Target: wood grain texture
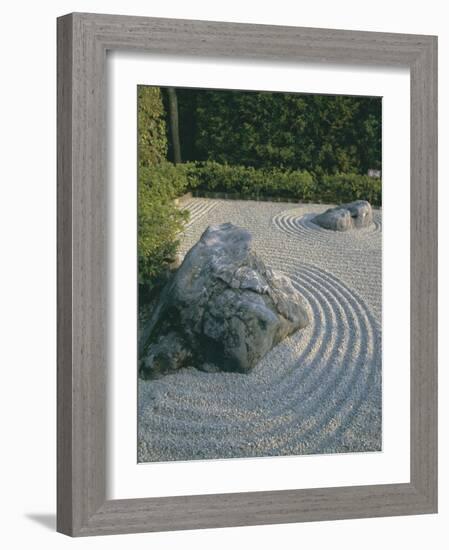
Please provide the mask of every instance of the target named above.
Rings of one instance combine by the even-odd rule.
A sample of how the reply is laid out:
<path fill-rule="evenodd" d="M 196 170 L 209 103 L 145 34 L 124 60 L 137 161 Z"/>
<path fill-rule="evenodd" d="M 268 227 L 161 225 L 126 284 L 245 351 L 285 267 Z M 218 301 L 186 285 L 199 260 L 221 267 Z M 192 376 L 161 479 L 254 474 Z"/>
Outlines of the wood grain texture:
<path fill-rule="evenodd" d="M 58 492 L 57 531 L 74 536 L 216 527 L 430 513 L 437 511 L 437 75 L 437 39 L 430 36 L 255 25 L 89 14 L 71 14 L 58 19 Z M 406 66 L 411 70 L 411 483 L 352 487 L 119 500 L 106 501 L 106 466 L 107 296 L 107 255 L 106 94 L 106 51 L 111 49 L 189 56 L 243 58 L 284 62 L 310 61 L 343 64 Z"/>
<path fill-rule="evenodd" d="M 411 483 L 421 492 L 426 494 L 436 509 L 437 505 L 437 356 L 437 318 L 438 314 L 437 291 L 437 256 L 438 252 L 437 229 L 437 46 L 436 40 L 422 51 L 411 67 L 411 289 L 411 473 Z"/>
<path fill-rule="evenodd" d="M 72 111 L 72 58 L 71 54 L 72 40 L 72 30 L 71 17 L 58 20 L 57 66 L 57 138 L 58 142 L 57 161 L 57 315 L 58 322 L 57 335 L 57 497 L 58 504 L 57 527 L 59 531 L 69 533 L 72 528 L 72 503 L 73 499 L 72 486 L 72 439 L 71 435 L 72 417 L 72 385 L 71 380 L 72 366 L 72 307 L 71 296 L 72 260 L 71 256 L 72 242 L 71 221 L 72 217 L 71 174 L 72 158 L 71 143 Z"/>

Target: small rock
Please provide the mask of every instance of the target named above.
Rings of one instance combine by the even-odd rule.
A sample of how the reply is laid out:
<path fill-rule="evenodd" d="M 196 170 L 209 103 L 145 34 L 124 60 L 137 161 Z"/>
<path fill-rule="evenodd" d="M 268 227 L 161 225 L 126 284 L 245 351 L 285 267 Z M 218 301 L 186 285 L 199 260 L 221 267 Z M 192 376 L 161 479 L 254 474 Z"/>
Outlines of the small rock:
<path fill-rule="evenodd" d="M 358 229 L 363 227 L 367 227 L 373 223 L 373 217 L 371 205 L 368 201 L 359 200 L 332 208 L 327 210 L 323 213 L 314 217 L 312 221 L 323 228 L 338 231 L 346 231 L 354 228 Z"/>

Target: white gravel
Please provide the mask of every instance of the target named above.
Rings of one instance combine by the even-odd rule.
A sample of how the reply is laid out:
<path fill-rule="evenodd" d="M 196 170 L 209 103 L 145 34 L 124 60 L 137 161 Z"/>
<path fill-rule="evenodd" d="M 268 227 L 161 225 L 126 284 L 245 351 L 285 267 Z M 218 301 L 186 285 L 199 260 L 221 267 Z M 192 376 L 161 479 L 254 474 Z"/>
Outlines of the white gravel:
<path fill-rule="evenodd" d="M 253 235 L 255 249 L 267 264 L 289 276 L 307 301 L 313 313 L 311 325 L 285 340 L 264 357 L 250 374 L 206 373 L 193 369 L 185 369 L 155 381 L 139 381 L 138 416 L 138 458 L 139 462 L 349 452 L 380 451 L 381 447 L 381 254 L 382 244 L 381 211 L 374 211 L 375 223 L 369 228 L 340 233 L 322 229 L 311 222 L 313 214 L 322 212 L 332 205 L 323 205 L 201 199 L 192 199 L 185 204 L 192 214 L 182 239 L 181 253 L 185 254 L 197 241 L 208 225 L 229 222 L 247 228 Z"/>

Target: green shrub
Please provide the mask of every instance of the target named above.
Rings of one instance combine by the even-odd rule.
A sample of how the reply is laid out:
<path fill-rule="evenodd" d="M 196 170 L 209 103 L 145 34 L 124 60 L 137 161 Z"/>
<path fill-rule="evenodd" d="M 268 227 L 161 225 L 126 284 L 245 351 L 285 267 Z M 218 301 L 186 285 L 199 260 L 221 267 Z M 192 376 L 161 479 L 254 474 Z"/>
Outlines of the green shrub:
<path fill-rule="evenodd" d="M 139 283 L 145 287 L 145 291 L 150 292 L 166 272 L 169 265 L 174 260 L 179 243 L 178 236 L 184 221 L 188 216 L 188 212 L 182 212 L 174 205 L 174 199 L 183 194 L 187 186 L 186 172 L 183 166 L 175 166 L 166 160 L 168 147 L 164 105 L 160 87 L 138 86 L 138 257 Z"/>
<path fill-rule="evenodd" d="M 185 167 L 181 165 L 176 166 L 168 162 L 164 162 L 160 164 L 148 167 L 140 167 L 139 172 L 138 197 L 138 253 L 139 283 L 152 286 L 164 272 L 174 259 L 179 242 L 178 236 L 188 215 L 188 211 L 182 211 L 175 206 L 174 199 L 184 193 L 187 187 L 187 180 Z"/>
<path fill-rule="evenodd" d="M 374 178 L 367 176 L 363 176 L 356 174 L 337 174 L 332 176 L 326 175 L 321 177 L 317 186 L 320 196 L 322 202 L 339 203 L 348 202 L 361 199 L 367 200 L 374 206 L 380 206 L 382 202 L 382 184 L 380 178 Z"/>
<path fill-rule="evenodd" d="M 284 170 L 279 168 L 261 169 L 236 165 L 222 164 L 211 161 L 199 163 L 188 163 L 184 165 L 186 171 L 189 189 L 195 191 L 199 194 L 210 192 L 238 194 L 245 198 L 280 198 L 311 202 L 338 203 L 348 202 L 359 199 L 368 200 L 372 205 L 377 206 L 381 205 L 381 180 L 355 174 L 317 175 L 306 171 Z"/>
<path fill-rule="evenodd" d="M 305 171 L 288 171 L 277 168 L 258 169 L 245 166 L 222 164 L 212 161 L 200 163 L 187 163 L 186 166 L 189 189 L 193 190 L 226 193 L 237 193 L 249 197 L 289 197 L 307 200 L 312 196 L 314 184 L 313 176 Z"/>
<path fill-rule="evenodd" d="M 160 88 L 148 86 L 138 86 L 138 150 L 139 166 L 147 167 L 162 162 L 166 160 L 168 147 L 165 117 L 165 112 Z"/>
<path fill-rule="evenodd" d="M 347 173 L 366 174 L 369 168 L 381 168 L 382 102 L 381 97 L 373 97 L 225 90 L 207 90 L 191 88 L 179 88 L 177 92 L 179 109 L 181 145 L 184 159 L 194 161 L 214 161 L 224 164 L 251 166 L 258 168 L 278 168 L 314 172 L 321 170 L 326 174 Z"/>

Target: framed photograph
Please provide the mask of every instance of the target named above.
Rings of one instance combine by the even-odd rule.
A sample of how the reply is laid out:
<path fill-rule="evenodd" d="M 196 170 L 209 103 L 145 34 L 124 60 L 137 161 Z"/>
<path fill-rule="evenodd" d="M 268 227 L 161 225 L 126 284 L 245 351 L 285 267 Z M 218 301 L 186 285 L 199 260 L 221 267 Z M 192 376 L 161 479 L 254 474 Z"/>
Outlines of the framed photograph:
<path fill-rule="evenodd" d="M 428 36 L 75 13 L 58 18 L 58 532 L 78 536 L 432 513 L 437 512 L 437 38 Z"/>

